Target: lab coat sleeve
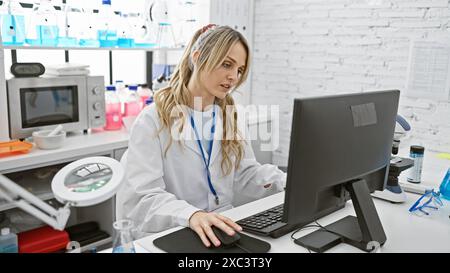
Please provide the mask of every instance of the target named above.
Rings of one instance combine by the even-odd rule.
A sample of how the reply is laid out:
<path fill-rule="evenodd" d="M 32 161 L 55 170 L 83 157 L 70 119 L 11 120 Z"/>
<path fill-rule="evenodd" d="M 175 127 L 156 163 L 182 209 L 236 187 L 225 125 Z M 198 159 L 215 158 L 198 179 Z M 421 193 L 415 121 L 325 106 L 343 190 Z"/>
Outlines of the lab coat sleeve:
<path fill-rule="evenodd" d="M 160 231 L 172 227 L 180 225 L 187 227 L 190 216 L 195 212 L 201 210 L 182 200 L 178 200 L 175 195 L 166 191 L 166 185 L 163 178 L 163 155 L 157 127 L 149 112 L 144 110 L 137 119 L 131 131 L 127 159 L 125 165 L 125 184 L 122 189 L 122 195 L 120 199 L 123 211 L 122 216 L 129 219 L 133 220 L 139 232 L 147 233 Z"/>
<path fill-rule="evenodd" d="M 277 166 L 270 164 L 261 164 L 257 162 L 252 148 L 248 140 L 244 143 L 244 155 L 239 167 L 235 172 L 234 183 L 234 192 L 238 192 L 241 194 L 254 198 L 258 198 L 265 197 L 284 190 L 286 182 L 286 173 L 282 172 Z M 271 185 L 268 187 L 263 187 L 267 185 Z"/>

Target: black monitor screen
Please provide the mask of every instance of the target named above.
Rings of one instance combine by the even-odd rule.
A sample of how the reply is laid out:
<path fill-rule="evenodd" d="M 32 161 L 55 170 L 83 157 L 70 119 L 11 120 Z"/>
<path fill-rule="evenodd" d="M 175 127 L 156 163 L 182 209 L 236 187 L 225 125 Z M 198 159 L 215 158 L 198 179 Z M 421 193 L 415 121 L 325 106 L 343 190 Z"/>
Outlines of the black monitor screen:
<path fill-rule="evenodd" d="M 298 99 L 294 100 L 294 108 L 285 199 L 283 221 L 291 224 L 308 223 L 342 207 L 349 198 L 349 194 L 345 187 L 347 183 L 359 179 L 364 179 L 367 183 L 370 191 L 384 189 L 387 177 L 398 105 L 399 91 L 394 90 L 330 96 L 313 98 Z"/>

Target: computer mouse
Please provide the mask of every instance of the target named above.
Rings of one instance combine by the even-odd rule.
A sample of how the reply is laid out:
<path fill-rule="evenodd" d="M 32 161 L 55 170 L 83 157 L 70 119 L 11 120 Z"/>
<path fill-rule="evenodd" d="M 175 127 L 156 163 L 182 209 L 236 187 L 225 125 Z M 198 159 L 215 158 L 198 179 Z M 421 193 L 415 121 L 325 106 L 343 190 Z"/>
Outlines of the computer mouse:
<path fill-rule="evenodd" d="M 234 232 L 236 233 L 232 236 L 228 235 L 226 232 L 217 227 L 213 226 L 212 225 L 212 229 L 214 233 L 224 247 L 234 246 L 233 245 L 240 240 L 240 236 L 238 232 Z"/>

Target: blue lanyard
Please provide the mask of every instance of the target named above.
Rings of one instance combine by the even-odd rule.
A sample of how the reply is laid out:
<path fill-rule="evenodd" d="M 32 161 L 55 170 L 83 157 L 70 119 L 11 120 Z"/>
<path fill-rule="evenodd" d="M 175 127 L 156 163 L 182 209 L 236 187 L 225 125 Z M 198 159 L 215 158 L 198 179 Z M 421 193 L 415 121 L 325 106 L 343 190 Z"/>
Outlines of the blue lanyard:
<path fill-rule="evenodd" d="M 219 198 L 212 184 L 211 180 L 211 176 L 209 168 L 209 166 L 211 158 L 212 148 L 214 139 L 215 127 L 215 107 L 213 110 L 212 120 L 211 135 L 211 139 L 209 142 L 208 158 L 208 162 L 206 159 L 198 132 L 197 131 L 194 120 L 192 114 L 191 117 L 191 126 L 193 127 L 197 140 L 198 145 L 205 165 L 207 177 L 208 185 L 210 189 L 210 190 L 215 197 L 215 201 L 216 205 L 219 205 Z"/>

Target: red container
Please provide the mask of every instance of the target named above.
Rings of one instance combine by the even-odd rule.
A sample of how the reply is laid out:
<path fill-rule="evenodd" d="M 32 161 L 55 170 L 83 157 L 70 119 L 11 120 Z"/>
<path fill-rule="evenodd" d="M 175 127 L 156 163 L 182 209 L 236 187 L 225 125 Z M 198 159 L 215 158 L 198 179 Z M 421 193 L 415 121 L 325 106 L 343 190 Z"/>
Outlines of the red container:
<path fill-rule="evenodd" d="M 60 231 L 56 230 L 49 226 L 45 226 L 43 227 L 24 232 L 19 233 L 18 236 L 19 253 L 46 253 L 55 252 L 60 250 L 65 249 L 70 240 L 67 231 Z"/>

